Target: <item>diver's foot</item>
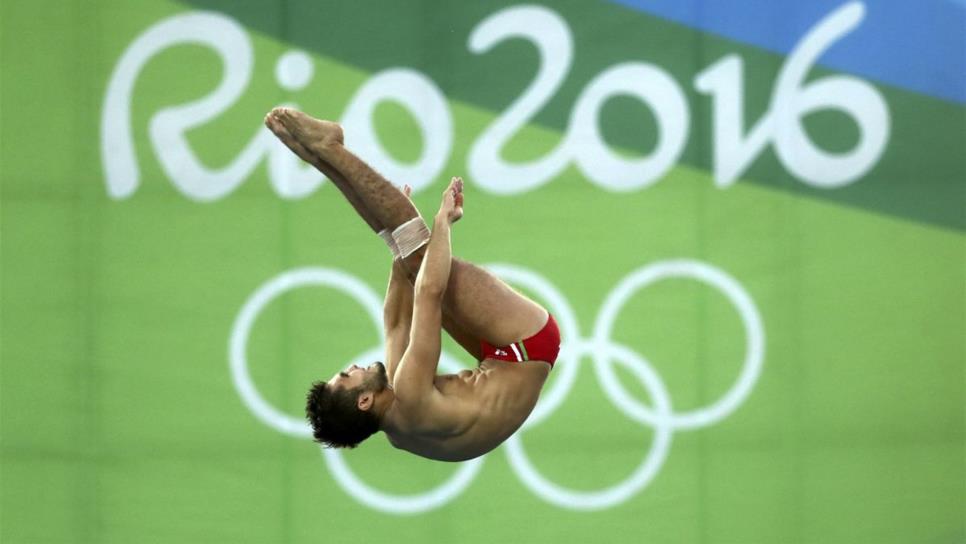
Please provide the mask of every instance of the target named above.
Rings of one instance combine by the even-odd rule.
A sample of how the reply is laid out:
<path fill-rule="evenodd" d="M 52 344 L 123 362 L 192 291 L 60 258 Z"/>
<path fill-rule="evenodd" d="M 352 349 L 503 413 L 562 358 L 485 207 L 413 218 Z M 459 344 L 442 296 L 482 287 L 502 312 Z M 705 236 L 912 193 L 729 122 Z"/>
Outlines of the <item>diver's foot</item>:
<path fill-rule="evenodd" d="M 318 158 L 291 135 L 287 128 L 275 116 L 273 111 L 265 116 L 264 122 L 266 126 L 291 150 L 304 161 L 311 164 L 317 164 Z"/>
<path fill-rule="evenodd" d="M 302 146 L 322 159 L 327 160 L 335 147 L 343 145 L 343 132 L 341 126 L 333 122 L 316 119 L 304 113 L 294 109 L 285 107 L 279 107 L 272 110 L 271 115 L 280 122 L 287 130 Z"/>

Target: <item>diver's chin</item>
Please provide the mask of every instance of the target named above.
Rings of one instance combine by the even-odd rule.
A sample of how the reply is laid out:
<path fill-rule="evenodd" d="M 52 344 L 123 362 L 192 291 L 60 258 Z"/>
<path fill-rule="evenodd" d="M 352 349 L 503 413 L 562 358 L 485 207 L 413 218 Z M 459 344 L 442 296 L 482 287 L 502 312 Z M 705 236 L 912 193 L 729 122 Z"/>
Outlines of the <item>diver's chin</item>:
<path fill-rule="evenodd" d="M 378 369 L 377 377 L 378 383 L 380 390 L 391 388 L 389 383 L 387 371 L 385 365 L 381 362 L 376 362 L 372 365 L 376 365 Z"/>

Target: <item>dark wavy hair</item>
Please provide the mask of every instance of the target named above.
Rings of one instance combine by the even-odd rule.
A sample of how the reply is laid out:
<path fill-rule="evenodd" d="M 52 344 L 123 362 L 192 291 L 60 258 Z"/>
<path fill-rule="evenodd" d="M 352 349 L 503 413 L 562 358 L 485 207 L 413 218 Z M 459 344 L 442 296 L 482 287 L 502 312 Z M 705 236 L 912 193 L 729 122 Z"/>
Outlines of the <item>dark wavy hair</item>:
<path fill-rule="evenodd" d="M 312 427 L 315 441 L 331 448 L 354 448 L 364 440 L 379 430 L 379 421 L 376 415 L 369 411 L 360 410 L 357 405 L 358 395 L 365 391 L 365 387 L 361 386 L 350 389 L 330 387 L 326 382 L 314 382 L 307 395 L 306 416 Z"/>

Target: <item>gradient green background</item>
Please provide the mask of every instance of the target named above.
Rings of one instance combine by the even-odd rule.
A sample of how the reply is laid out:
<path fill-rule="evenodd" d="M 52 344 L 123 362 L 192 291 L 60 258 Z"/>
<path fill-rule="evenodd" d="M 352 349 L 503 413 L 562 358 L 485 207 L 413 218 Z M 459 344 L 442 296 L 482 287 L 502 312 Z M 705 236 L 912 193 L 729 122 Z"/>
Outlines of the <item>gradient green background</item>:
<path fill-rule="evenodd" d="M 572 167 L 537 190 L 510 197 L 486 194 L 467 178 L 467 218 L 454 229 L 454 253 L 477 262 L 508 262 L 534 270 L 558 287 L 574 308 L 583 338 L 590 335 L 603 299 L 623 277 L 649 263 L 678 258 L 702 260 L 730 273 L 748 291 L 761 313 L 766 334 L 764 371 L 751 394 L 732 415 L 711 427 L 674 433 L 669 456 L 652 483 L 621 505 L 597 512 L 576 512 L 544 502 L 515 477 L 501 448 L 488 455 L 474 483 L 439 510 L 412 516 L 385 515 L 354 500 L 334 482 L 316 446 L 265 427 L 242 403 L 228 373 L 228 336 L 239 309 L 260 284 L 288 269 L 316 265 L 349 272 L 380 293 L 389 270 L 388 254 L 328 182 L 305 199 L 284 200 L 271 189 L 263 162 L 237 190 L 211 204 L 187 200 L 163 173 L 146 134 L 153 113 L 210 93 L 222 71 L 217 57 L 199 46 L 172 47 L 149 62 L 135 86 L 132 123 L 142 184 L 130 198 L 113 201 L 107 194 L 100 152 L 100 119 L 107 82 L 124 49 L 144 30 L 167 16 L 193 9 L 218 9 L 246 26 L 254 47 L 254 76 L 240 99 L 220 117 L 188 134 L 194 150 L 209 167 L 228 164 L 259 129 L 263 113 L 288 100 L 319 116 L 337 118 L 372 73 L 402 65 L 426 73 L 446 94 L 454 121 L 454 145 L 443 175 L 414 198 L 425 215 L 433 213 L 448 174 L 465 174 L 469 147 L 530 81 L 538 62 L 532 46 L 517 40 L 479 57 L 465 49 L 471 28 L 507 3 L 343 3 L 323 9 L 316 2 L 140 1 L 3 2 L 0 98 L 2 201 L 2 323 L 0 531 L 1 542 L 490 542 L 963 542 L 966 496 L 964 405 L 966 113 L 963 106 L 875 83 L 892 114 L 892 131 L 884 156 L 867 176 L 839 190 L 815 190 L 789 175 L 768 146 L 735 186 L 717 190 L 711 177 L 710 100 L 693 92 L 692 77 L 727 52 L 746 62 L 746 118 L 759 118 L 784 58 L 609 4 L 569 1 L 552 5 L 574 32 L 575 62 L 561 89 L 503 153 L 509 161 L 539 158 L 559 141 L 576 97 L 593 76 L 621 60 L 646 60 L 670 73 L 686 93 L 692 114 L 688 144 L 676 167 L 650 188 L 619 194 L 599 189 Z M 694 281 L 668 280 L 636 295 L 622 312 L 613 337 L 651 360 L 679 411 L 715 402 L 735 382 L 744 348 L 741 323 L 723 295 Z M 331 374 L 379 342 L 377 333 L 354 301 L 331 289 L 303 288 L 277 299 L 259 317 L 248 348 L 252 376 L 267 400 L 298 417 L 308 382 Z M 523 434 L 528 453 L 546 476 L 567 487 L 590 491 L 621 482 L 647 453 L 654 432 L 628 419 L 607 400 L 587 360 L 581 360 L 575 387 L 553 418 Z M 345 457 L 367 482 L 389 493 L 420 493 L 442 482 L 456 467 L 406 456 L 377 437 Z M 606 141 L 633 157 L 654 145 L 654 116 L 630 98 L 610 100 L 601 113 Z M 399 161 L 413 161 L 421 153 L 419 130 L 404 110 L 388 102 L 375 110 L 375 125 L 384 145 Z M 304 90 L 289 94 L 274 81 L 274 62 L 291 48 L 310 52 L 316 75 Z M 859 136 L 847 117 L 820 113 L 807 118 L 809 133 L 827 149 L 849 150 Z M 620 375 L 630 391 L 649 404 L 646 392 L 629 373 Z"/>

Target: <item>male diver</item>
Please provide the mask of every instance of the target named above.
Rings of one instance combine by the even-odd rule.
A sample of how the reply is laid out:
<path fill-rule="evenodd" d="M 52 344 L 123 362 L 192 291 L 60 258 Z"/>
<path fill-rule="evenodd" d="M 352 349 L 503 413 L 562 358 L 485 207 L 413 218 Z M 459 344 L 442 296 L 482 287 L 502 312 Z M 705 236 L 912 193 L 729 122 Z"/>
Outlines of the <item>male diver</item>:
<path fill-rule="evenodd" d="M 533 409 L 559 352 L 560 338 L 556 322 L 545 309 L 482 268 L 451 256 L 450 227 L 463 216 L 463 181 L 455 176 L 444 192 L 430 232 L 409 197 L 409 189 L 399 190 L 344 147 L 342 128 L 335 123 L 318 120 L 291 108 L 274 108 L 264 119 L 269 129 L 298 156 L 324 173 L 339 189 L 365 222 L 386 241 L 394 255 L 384 306 L 385 360 L 362 367 L 353 364 L 327 381 L 314 383 L 308 394 L 306 412 L 317 441 L 328 446 L 352 448 L 376 432 L 383 431 L 393 446 L 435 460 L 460 461 L 480 456 L 497 447 L 522 425 Z M 480 362 L 476 368 L 455 374 L 437 375 L 442 329 Z"/>

